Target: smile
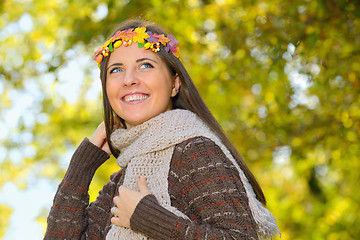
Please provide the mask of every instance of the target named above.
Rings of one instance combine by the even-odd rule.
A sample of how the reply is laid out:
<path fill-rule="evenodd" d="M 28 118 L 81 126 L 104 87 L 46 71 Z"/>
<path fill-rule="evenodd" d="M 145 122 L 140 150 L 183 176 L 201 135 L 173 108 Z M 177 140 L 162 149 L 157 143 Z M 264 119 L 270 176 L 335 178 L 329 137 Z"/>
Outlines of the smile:
<path fill-rule="evenodd" d="M 126 102 L 130 102 L 143 100 L 148 98 L 149 96 L 150 95 L 138 94 L 133 94 L 131 95 L 127 95 L 123 97 L 123 100 Z"/>

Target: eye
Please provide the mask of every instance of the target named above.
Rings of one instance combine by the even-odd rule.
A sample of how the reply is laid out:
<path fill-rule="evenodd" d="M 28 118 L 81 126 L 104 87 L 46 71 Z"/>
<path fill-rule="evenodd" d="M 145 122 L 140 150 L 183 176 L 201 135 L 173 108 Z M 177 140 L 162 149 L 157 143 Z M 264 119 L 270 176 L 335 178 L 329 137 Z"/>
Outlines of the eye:
<path fill-rule="evenodd" d="M 153 68 L 153 65 L 149 63 L 143 63 L 140 67 L 140 69 Z"/>
<path fill-rule="evenodd" d="M 114 68 L 110 70 L 110 74 L 111 73 L 123 72 L 121 71 L 123 70 L 117 67 Z"/>

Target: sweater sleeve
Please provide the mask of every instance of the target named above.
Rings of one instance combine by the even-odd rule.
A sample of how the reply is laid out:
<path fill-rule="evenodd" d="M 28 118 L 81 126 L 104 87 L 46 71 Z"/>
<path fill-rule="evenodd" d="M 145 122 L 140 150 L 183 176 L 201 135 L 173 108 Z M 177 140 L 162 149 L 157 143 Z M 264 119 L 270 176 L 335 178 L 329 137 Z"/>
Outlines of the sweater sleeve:
<path fill-rule="evenodd" d="M 235 167 L 226 157 L 218 146 L 212 140 L 202 137 L 197 137 L 191 139 L 176 146 L 174 152 L 170 168 L 169 179 L 169 191 L 171 199 L 171 204 L 187 215 L 191 220 L 187 220 L 180 217 L 160 206 L 154 195 L 148 195 L 142 199 L 136 208 L 130 222 L 132 230 L 141 232 L 155 239 L 259 239 L 256 230 L 256 224 L 253 218 L 249 207 L 246 192 L 240 179 L 239 174 Z"/>
<path fill-rule="evenodd" d="M 48 224 L 44 239 L 92 239 L 98 237 L 104 237 L 104 233 L 107 221 L 110 221 L 110 210 L 112 203 L 112 197 L 115 191 L 116 185 L 114 182 L 118 181 L 119 174 L 115 173 L 111 176 L 111 180 L 106 184 L 100 193 L 96 201 L 89 206 L 89 198 L 88 191 L 90 183 L 98 167 L 102 164 L 109 158 L 108 154 L 93 144 L 86 138 L 85 138 L 73 155 L 69 166 L 64 178 L 60 184 L 56 193 L 47 221 Z"/>

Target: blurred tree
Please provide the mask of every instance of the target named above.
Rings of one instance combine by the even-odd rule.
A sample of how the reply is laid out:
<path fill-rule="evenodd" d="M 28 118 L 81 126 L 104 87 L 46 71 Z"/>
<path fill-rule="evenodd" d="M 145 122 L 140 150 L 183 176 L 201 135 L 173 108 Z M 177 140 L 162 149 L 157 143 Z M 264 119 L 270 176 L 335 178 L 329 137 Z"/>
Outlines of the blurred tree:
<path fill-rule="evenodd" d="M 9 219 L 12 212 L 12 208 L 11 210 L 7 205 L 1 204 L 0 205 L 1 216 L 0 221 L 0 236 L 3 236 L 6 232 L 9 225 Z"/>
<path fill-rule="evenodd" d="M 355 239 L 360 233 L 357 211 L 360 206 L 360 194 L 357 188 L 360 171 L 360 140 L 360 97 L 360 3 L 350 0 L 315 0 L 295 1 L 225 0 L 209 1 L 205 0 L 95 1 L 72 0 L 62 1 L 49 0 L 17 1 L 0 1 L 0 94 L 0 144 L 0 188 L 7 181 L 25 189 L 29 175 L 39 178 L 46 177 L 58 183 L 64 173 L 69 156 L 84 136 L 90 136 L 102 118 L 100 91 L 97 66 L 91 59 L 92 53 L 104 40 L 116 24 L 130 17 L 140 16 L 156 22 L 168 29 L 179 41 L 183 60 L 206 102 L 245 158 L 264 189 L 270 208 L 278 220 L 285 239 Z M 90 192 L 92 201 L 113 171 L 118 168 L 112 158 L 98 170 Z"/>

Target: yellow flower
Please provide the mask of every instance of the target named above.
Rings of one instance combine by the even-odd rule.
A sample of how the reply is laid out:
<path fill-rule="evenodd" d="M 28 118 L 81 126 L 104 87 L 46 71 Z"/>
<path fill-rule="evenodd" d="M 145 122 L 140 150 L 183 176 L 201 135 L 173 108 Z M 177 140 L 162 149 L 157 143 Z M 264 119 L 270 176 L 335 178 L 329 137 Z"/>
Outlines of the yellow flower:
<path fill-rule="evenodd" d="M 145 49 L 148 49 L 152 47 L 152 44 L 149 42 L 147 42 L 144 46 Z"/>
<path fill-rule="evenodd" d="M 145 32 L 146 30 L 146 28 L 144 27 L 140 27 L 142 28 L 137 28 L 133 31 L 138 33 L 137 34 L 136 36 L 133 36 L 132 40 L 135 42 L 144 43 L 144 39 L 151 37 Z"/>
<path fill-rule="evenodd" d="M 105 44 L 104 46 L 106 47 L 112 42 L 113 38 L 111 37 Z"/>

